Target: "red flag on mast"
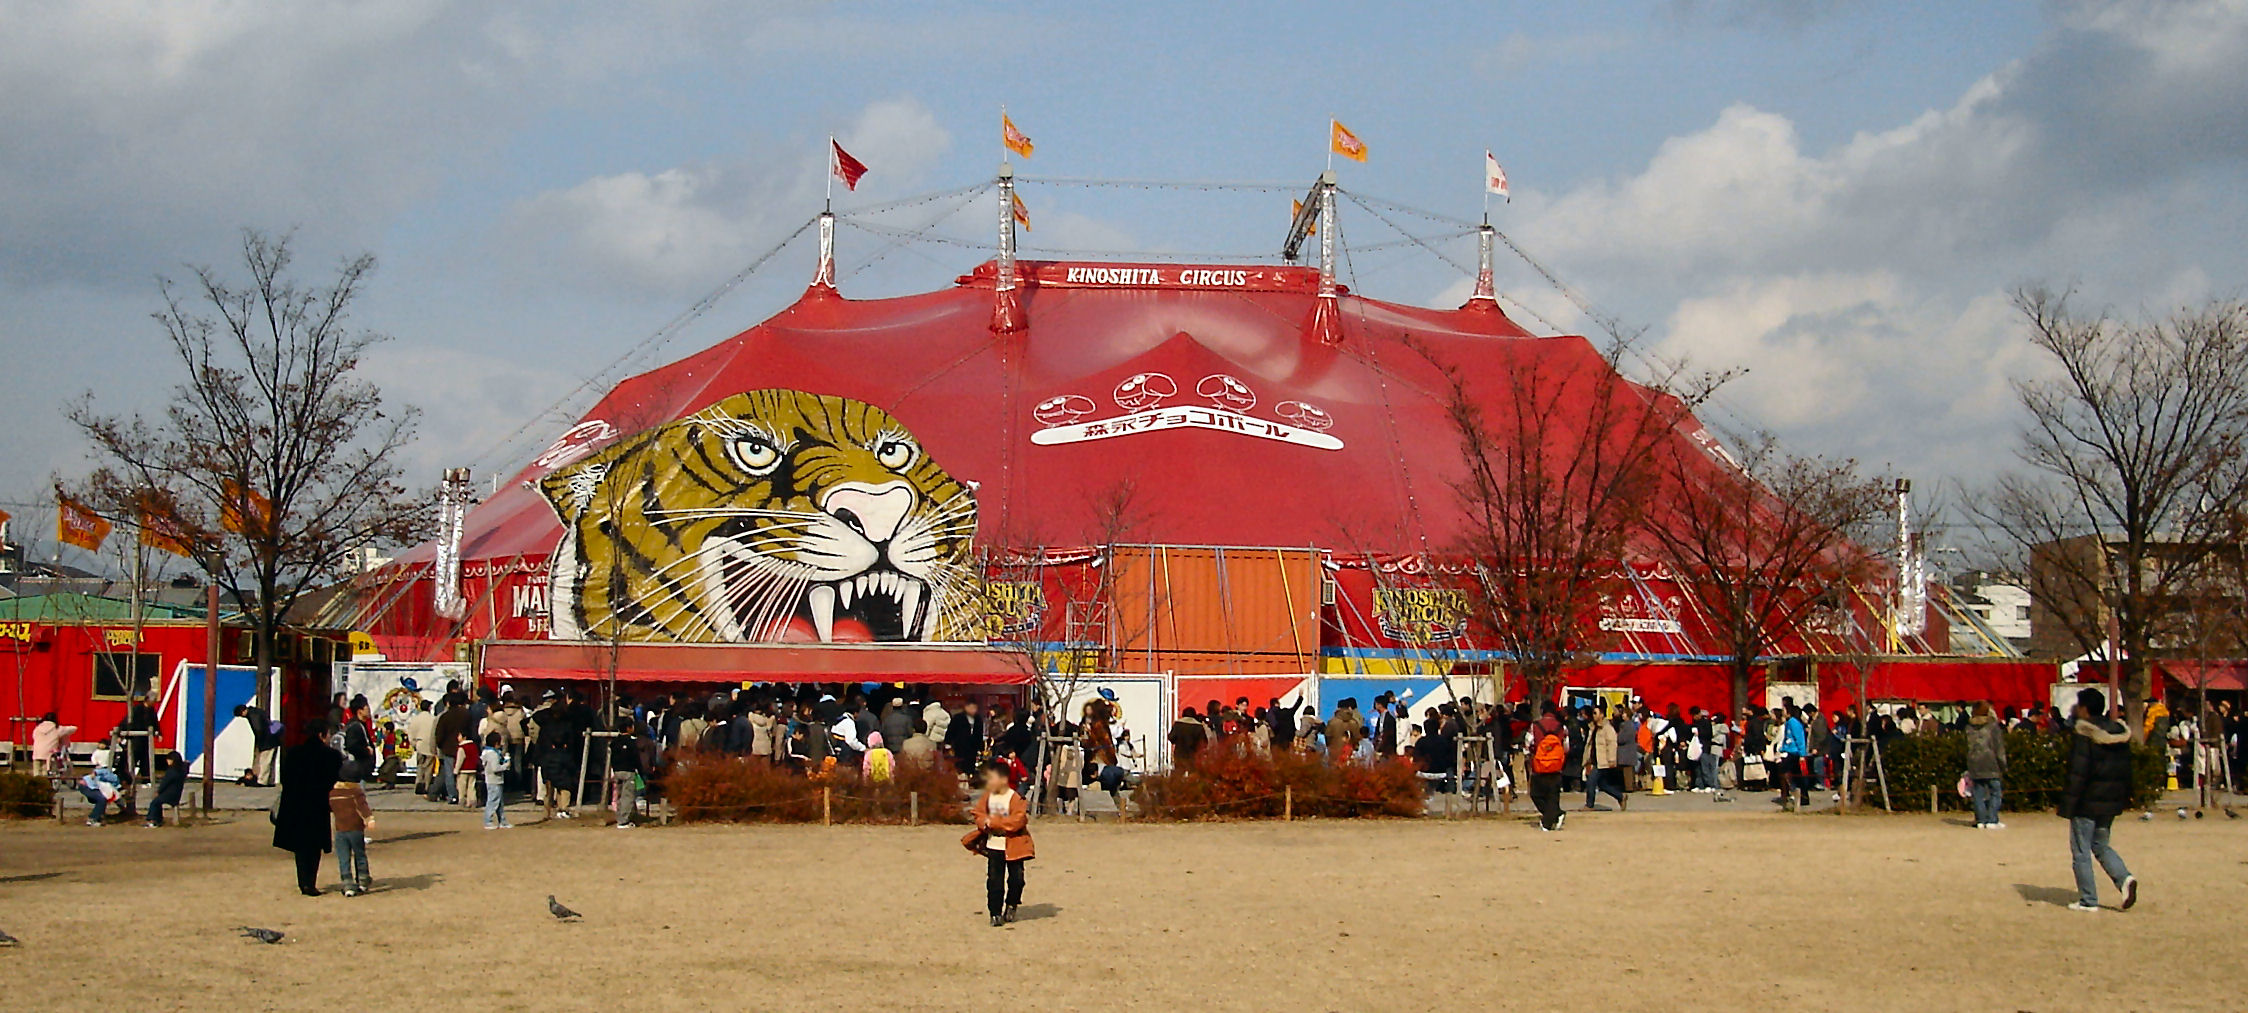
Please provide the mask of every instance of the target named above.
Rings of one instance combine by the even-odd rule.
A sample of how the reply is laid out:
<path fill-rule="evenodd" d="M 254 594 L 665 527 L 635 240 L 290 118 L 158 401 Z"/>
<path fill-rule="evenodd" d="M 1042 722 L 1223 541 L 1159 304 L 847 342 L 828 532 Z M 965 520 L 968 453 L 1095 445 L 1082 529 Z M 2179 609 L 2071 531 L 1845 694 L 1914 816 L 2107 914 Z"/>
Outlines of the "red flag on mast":
<path fill-rule="evenodd" d="M 868 171 L 868 167 L 850 154 L 831 138 L 831 171 L 835 177 L 845 183 L 848 190 L 855 191 L 856 184 Z"/>

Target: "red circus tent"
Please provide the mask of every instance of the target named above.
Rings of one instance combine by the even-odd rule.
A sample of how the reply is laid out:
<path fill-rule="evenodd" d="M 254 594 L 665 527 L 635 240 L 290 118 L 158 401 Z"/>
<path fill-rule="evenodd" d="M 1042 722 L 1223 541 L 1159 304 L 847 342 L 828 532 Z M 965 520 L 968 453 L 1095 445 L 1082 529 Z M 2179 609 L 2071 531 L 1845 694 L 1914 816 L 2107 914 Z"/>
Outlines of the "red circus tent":
<path fill-rule="evenodd" d="M 1060 560 L 1069 548 L 1121 542 L 1150 545 L 1283 547 L 1363 560 L 1443 554 L 1459 544 L 1463 520 L 1453 491 L 1461 454 L 1443 402 L 1444 362 L 1491 400 L 1506 396 L 1505 377 L 1532 368 L 1568 378 L 1589 405 L 1599 384 L 1633 399 L 1653 396 L 1618 373 L 1583 336 L 1533 336 L 1485 299 L 1454 310 L 1414 307 L 1341 291 L 1332 329 L 1316 319 L 1319 271 L 1304 267 L 1022 262 L 1018 328 L 994 327 L 995 269 L 988 262 L 940 291 L 876 300 L 849 300 L 822 284 L 771 318 L 700 352 L 621 382 L 467 517 L 460 548 L 465 617 L 444 619 L 432 607 L 432 546 L 403 554 L 367 592 L 368 629 L 392 659 L 450 658 L 460 642 L 544 638 L 548 564 L 563 528 L 536 482 L 557 466 L 745 391 L 779 388 L 854 399 L 887 411 L 953 477 L 976 484 L 977 545 L 987 553 Z M 1207 674 L 1317 671 L 1315 655 L 1350 624 L 1316 598 L 1282 602 L 1291 645 L 1266 667 L 1222 666 Z M 1729 467 L 1691 418 L 1671 435 L 1683 457 L 1717 471 Z M 1586 425 L 1556 425 L 1547 441 L 1584 440 Z M 1056 631 L 1059 617 L 1035 616 L 1031 625 Z M 1319 595 L 1315 587 L 1290 586 L 1282 595 Z M 1129 521 L 1114 506 L 1129 489 Z"/>

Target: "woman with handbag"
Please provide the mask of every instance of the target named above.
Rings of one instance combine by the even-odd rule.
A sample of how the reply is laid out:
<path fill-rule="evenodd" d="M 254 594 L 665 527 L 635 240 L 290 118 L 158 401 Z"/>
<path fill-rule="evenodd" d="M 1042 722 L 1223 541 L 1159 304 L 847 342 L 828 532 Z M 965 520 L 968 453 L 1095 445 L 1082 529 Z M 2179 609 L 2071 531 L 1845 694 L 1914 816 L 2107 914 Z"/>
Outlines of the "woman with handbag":
<path fill-rule="evenodd" d="M 1034 857 L 1034 845 L 1028 830 L 1028 806 L 1024 798 L 1013 790 L 1008 768 L 996 760 L 982 765 L 983 791 L 971 808 L 975 827 L 961 842 L 971 852 L 987 857 L 987 909 L 992 927 L 1000 927 L 1015 920 L 1024 886 L 1024 863 Z"/>

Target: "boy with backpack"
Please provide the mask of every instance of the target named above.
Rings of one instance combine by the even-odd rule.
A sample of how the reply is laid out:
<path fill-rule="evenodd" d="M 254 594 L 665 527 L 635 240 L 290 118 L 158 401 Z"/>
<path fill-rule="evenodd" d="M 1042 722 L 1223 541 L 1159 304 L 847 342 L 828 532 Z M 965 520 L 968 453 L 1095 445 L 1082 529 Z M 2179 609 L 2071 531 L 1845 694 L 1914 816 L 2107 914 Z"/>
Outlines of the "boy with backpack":
<path fill-rule="evenodd" d="M 1540 817 L 1541 831 L 1560 829 L 1565 819 L 1560 800 L 1563 774 L 1567 766 L 1569 748 L 1568 737 L 1552 703 L 1544 705 L 1542 716 L 1530 730 L 1530 795 Z"/>

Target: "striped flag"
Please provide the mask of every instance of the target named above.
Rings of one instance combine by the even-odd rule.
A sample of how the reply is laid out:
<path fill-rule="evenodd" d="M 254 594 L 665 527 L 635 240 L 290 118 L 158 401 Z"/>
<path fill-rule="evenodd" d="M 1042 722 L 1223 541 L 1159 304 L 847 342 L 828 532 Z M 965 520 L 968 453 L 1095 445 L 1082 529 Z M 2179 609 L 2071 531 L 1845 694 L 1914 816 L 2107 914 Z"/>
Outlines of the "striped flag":
<path fill-rule="evenodd" d="M 834 177 L 844 182 L 848 190 L 855 191 L 856 185 L 867 172 L 867 166 L 854 157 L 831 137 L 831 171 Z"/>

